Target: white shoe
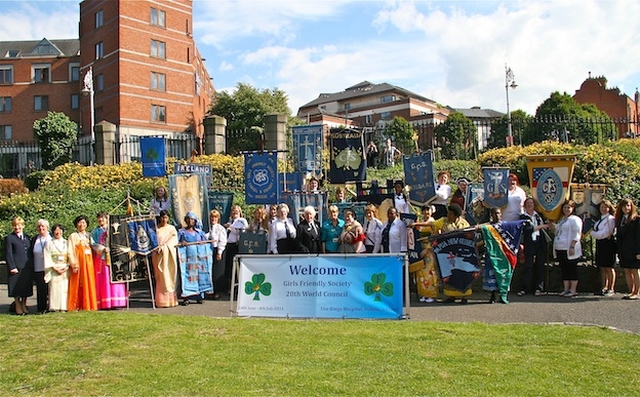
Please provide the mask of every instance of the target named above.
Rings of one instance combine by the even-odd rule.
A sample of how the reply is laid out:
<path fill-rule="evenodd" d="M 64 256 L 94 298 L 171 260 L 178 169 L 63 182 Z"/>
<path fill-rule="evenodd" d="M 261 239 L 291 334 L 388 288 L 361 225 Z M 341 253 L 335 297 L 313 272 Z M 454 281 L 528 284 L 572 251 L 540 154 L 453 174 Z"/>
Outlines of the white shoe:
<path fill-rule="evenodd" d="M 430 297 L 424 300 L 426 301 L 423 301 L 427 303 L 431 303 L 435 302 L 435 299 L 434 299 Z"/>

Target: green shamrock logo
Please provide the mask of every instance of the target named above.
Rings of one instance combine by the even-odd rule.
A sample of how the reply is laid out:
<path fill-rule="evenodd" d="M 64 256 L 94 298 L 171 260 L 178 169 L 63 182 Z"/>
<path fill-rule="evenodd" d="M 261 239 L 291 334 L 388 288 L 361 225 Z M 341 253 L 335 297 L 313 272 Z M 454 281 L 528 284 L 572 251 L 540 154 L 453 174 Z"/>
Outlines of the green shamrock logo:
<path fill-rule="evenodd" d="M 155 149 L 156 148 L 151 148 L 146 152 L 145 157 L 148 159 L 153 161 L 157 161 L 159 159 L 160 155 Z"/>
<path fill-rule="evenodd" d="M 366 295 L 375 295 L 374 301 L 381 301 L 381 294 L 389 297 L 393 295 L 393 284 L 389 282 L 386 282 L 386 273 L 380 273 L 378 274 L 373 274 L 370 282 L 365 282 L 364 291 Z"/>
<path fill-rule="evenodd" d="M 271 293 L 271 283 L 265 282 L 266 276 L 262 273 L 259 274 L 254 274 L 252 277 L 252 281 L 245 282 L 245 292 L 247 295 L 254 294 L 253 300 L 260 301 L 260 292 L 265 296 L 269 296 Z"/>

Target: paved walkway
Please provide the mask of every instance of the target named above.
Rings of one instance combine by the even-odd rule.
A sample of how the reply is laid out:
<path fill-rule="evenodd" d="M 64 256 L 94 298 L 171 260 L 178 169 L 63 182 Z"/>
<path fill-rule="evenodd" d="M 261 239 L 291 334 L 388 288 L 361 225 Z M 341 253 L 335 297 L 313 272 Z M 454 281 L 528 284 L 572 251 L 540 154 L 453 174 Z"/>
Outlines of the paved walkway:
<path fill-rule="evenodd" d="M 475 293 L 467 304 L 453 303 L 426 303 L 412 302 L 409 311 L 409 321 L 471 322 L 494 323 L 534 323 L 538 324 L 557 323 L 601 326 L 614 328 L 623 331 L 640 334 L 640 301 L 627 301 L 621 299 L 622 295 L 618 294 L 612 297 L 606 297 L 583 294 L 571 299 L 550 295 L 536 296 L 510 297 L 510 304 L 488 304 L 488 293 Z M 148 289 L 135 289 L 131 291 L 132 297 L 129 310 L 140 313 L 195 315 L 218 317 L 230 317 L 235 306 L 229 300 L 205 301 L 203 305 L 193 304 L 188 306 L 153 310 Z M 7 314 L 12 299 L 7 297 L 7 285 L 0 285 L 0 313 Z M 35 295 L 30 301 L 30 306 L 35 312 Z"/>

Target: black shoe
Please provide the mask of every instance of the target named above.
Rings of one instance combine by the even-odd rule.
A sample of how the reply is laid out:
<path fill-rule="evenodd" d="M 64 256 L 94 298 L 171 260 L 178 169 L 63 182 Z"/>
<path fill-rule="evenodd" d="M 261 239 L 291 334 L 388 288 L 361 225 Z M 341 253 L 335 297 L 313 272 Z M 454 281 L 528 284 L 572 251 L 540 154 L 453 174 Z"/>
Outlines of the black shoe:
<path fill-rule="evenodd" d="M 468 302 L 469 301 L 465 298 L 463 298 L 462 300 L 461 298 L 460 304 L 467 304 Z"/>
<path fill-rule="evenodd" d="M 196 302 L 198 304 L 202 304 L 204 303 L 203 299 L 197 299 Z"/>
<path fill-rule="evenodd" d="M 178 305 L 183 306 L 188 306 L 190 304 L 189 300 L 184 300 L 178 303 L 180 304 Z"/>

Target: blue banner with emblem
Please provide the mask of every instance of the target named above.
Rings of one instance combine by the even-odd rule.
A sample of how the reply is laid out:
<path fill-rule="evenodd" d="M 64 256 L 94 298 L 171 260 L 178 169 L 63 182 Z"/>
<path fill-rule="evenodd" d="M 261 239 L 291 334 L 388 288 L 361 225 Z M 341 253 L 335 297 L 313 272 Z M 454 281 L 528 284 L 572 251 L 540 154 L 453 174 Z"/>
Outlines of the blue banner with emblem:
<path fill-rule="evenodd" d="M 166 168 L 165 164 L 166 160 L 165 142 L 163 137 L 140 137 L 140 148 L 142 160 L 143 177 L 162 177 L 166 175 Z"/>
<path fill-rule="evenodd" d="M 248 204 L 272 204 L 277 202 L 277 196 L 278 192 L 277 185 L 278 181 L 277 174 L 277 159 L 276 152 L 262 152 L 264 153 L 252 152 L 248 153 L 244 152 L 245 182 L 245 202 Z"/>
<path fill-rule="evenodd" d="M 362 132 L 355 130 L 342 130 L 344 131 L 331 132 L 330 167 L 330 182 L 333 184 L 338 184 L 355 181 L 362 181 L 366 180 L 366 164 L 364 152 L 364 142 Z"/>
<path fill-rule="evenodd" d="M 301 191 L 302 189 L 304 176 L 302 172 L 294 172 L 290 173 L 278 173 L 278 202 L 280 202 L 280 198 L 283 192 Z"/>
<path fill-rule="evenodd" d="M 483 168 L 484 188 L 484 201 L 486 206 L 490 208 L 498 208 L 507 205 L 508 199 L 508 180 L 509 168 Z"/>
<path fill-rule="evenodd" d="M 306 173 L 309 172 L 319 175 L 322 171 L 322 166 L 323 134 L 323 125 L 305 125 L 303 126 L 294 126 L 292 129 L 292 134 L 295 165 L 295 170 Z"/>
<path fill-rule="evenodd" d="M 433 158 L 432 151 L 404 157 L 404 166 L 405 184 L 409 186 L 409 199 L 412 204 L 419 206 L 425 206 L 436 194 L 434 184 L 433 168 L 432 164 Z"/>

